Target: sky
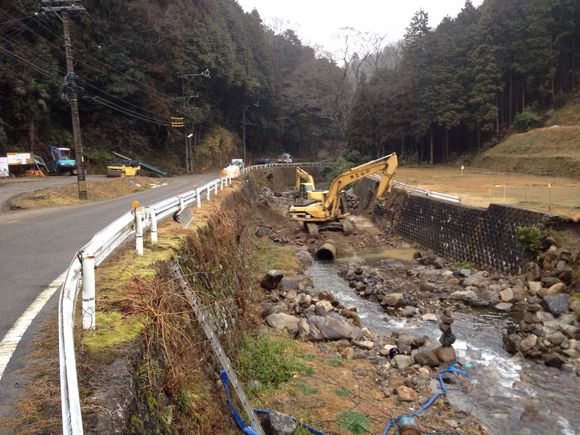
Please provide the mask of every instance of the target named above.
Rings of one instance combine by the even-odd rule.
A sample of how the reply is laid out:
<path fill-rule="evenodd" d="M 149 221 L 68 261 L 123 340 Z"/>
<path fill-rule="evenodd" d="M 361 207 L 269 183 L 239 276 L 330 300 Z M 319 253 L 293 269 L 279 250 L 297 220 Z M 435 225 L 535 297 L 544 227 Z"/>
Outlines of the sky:
<path fill-rule="evenodd" d="M 334 53 L 340 52 L 341 44 L 340 39 L 336 38 L 340 28 L 351 27 L 363 32 L 371 32 L 386 36 L 385 42 L 393 42 L 402 38 L 412 17 L 417 10 L 422 8 L 428 12 L 431 27 L 435 27 L 447 15 L 455 17 L 463 7 L 465 0 L 237 0 L 244 10 L 248 12 L 256 8 L 265 24 L 270 25 L 275 22 L 285 22 L 284 28 L 293 28 L 303 43 L 313 46 L 320 45 L 328 52 Z M 483 0 L 472 0 L 474 6 L 479 6 Z"/>

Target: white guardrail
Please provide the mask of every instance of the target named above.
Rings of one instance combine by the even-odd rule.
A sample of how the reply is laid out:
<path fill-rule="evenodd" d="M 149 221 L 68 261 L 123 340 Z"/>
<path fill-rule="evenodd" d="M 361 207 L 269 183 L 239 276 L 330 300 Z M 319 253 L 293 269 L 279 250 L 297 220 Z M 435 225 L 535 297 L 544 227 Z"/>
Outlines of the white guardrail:
<path fill-rule="evenodd" d="M 423 195 L 437 199 L 451 202 L 456 203 L 461 203 L 461 198 L 458 196 L 451 195 L 420 188 L 416 186 L 393 180 L 392 185 L 400 189 Z M 371 174 L 366 177 L 378 182 L 380 181 L 380 176 L 376 174 Z"/>
<path fill-rule="evenodd" d="M 74 329 L 75 309 L 79 292 L 82 287 L 82 329 L 92 329 L 96 328 L 95 313 L 95 268 L 99 265 L 122 243 L 135 233 L 137 254 L 142 255 L 144 232 L 149 229 L 152 244 L 157 242 L 157 226 L 158 222 L 195 204 L 199 209 L 203 199 L 211 200 L 212 191 L 215 195 L 232 181 L 231 177 L 220 177 L 190 191 L 171 197 L 147 207 L 139 207 L 124 214 L 94 235 L 92 239 L 78 251 L 66 272 L 66 278 L 60 290 L 58 314 L 59 318 L 59 350 L 61 401 L 63 434 L 83 434 L 82 418 L 77 378 L 74 339 Z M 317 166 L 322 163 L 307 162 L 305 163 L 279 163 L 251 166 L 241 170 L 241 175 L 251 171 L 265 168 L 291 166 Z"/>

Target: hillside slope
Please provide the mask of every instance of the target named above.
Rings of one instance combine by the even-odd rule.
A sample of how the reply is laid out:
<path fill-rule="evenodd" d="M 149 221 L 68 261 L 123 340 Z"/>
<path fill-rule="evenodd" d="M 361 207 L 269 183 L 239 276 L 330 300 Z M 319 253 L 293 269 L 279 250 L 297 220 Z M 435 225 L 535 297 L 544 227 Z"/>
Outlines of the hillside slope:
<path fill-rule="evenodd" d="M 540 175 L 550 175 L 580 179 L 580 96 L 576 95 L 566 105 L 550 114 L 546 122 L 546 127 L 534 129 L 528 132 L 510 135 L 497 145 L 475 158 L 473 162 L 474 166 L 497 171 L 508 172 L 512 171 Z"/>

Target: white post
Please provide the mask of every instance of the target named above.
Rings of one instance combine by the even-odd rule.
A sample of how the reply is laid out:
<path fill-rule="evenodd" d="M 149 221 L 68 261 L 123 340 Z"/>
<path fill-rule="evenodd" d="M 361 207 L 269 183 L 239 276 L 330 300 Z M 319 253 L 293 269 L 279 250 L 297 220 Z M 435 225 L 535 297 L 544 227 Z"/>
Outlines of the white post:
<path fill-rule="evenodd" d="M 196 188 L 196 195 L 197 207 L 200 208 L 201 208 L 201 199 L 200 192 L 198 188 Z"/>
<path fill-rule="evenodd" d="M 142 256 L 143 254 L 143 229 L 144 211 L 144 207 L 136 207 L 135 210 L 135 220 L 136 242 L 136 247 L 137 255 Z"/>
<path fill-rule="evenodd" d="M 94 329 L 96 325 L 95 312 L 95 257 L 91 255 L 89 257 L 83 253 L 82 258 L 82 281 L 83 285 L 82 292 L 82 324 L 84 330 L 90 330 Z"/>
<path fill-rule="evenodd" d="M 222 178 L 220 178 L 220 190 L 223 190 L 224 188 L 224 179 Z"/>
<path fill-rule="evenodd" d="M 157 243 L 158 239 L 157 219 L 156 215 L 156 211 L 154 208 L 148 207 L 148 212 L 150 216 L 151 222 L 151 236 L 150 234 L 152 244 L 153 244 Z"/>
<path fill-rule="evenodd" d="M 209 197 L 211 197 L 210 192 L 211 194 L 211 186 L 208 186 L 207 189 L 207 200 L 208 200 L 212 199 Z"/>
<path fill-rule="evenodd" d="M 184 210 L 185 209 L 184 200 L 181 194 L 178 194 L 179 204 L 180 210 Z"/>

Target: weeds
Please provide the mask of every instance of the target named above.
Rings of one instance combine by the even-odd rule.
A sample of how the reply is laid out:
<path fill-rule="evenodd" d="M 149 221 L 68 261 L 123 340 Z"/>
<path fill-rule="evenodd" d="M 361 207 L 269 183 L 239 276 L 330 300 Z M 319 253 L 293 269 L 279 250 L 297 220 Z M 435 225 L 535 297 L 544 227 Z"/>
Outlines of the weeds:
<path fill-rule="evenodd" d="M 304 373 L 306 367 L 292 352 L 295 343 L 288 339 L 246 336 L 242 340 L 242 344 L 238 359 L 239 372 L 242 378 L 247 381 L 252 380 L 258 380 L 267 388 L 276 388 L 281 384 L 288 381 L 297 373 Z"/>
<path fill-rule="evenodd" d="M 471 269 L 476 268 L 474 264 L 468 261 L 460 261 L 456 262 L 452 262 L 448 264 L 449 269 L 459 270 L 462 269 Z"/>
<path fill-rule="evenodd" d="M 352 434 L 360 434 L 364 433 L 369 432 L 370 426 L 370 421 L 368 417 L 359 413 L 350 411 L 346 411 L 340 413 L 337 417 L 338 421 L 338 425 L 346 430 Z"/>
<path fill-rule="evenodd" d="M 532 225 L 528 226 L 518 226 L 516 229 L 516 239 L 521 249 L 535 258 L 537 256 L 543 243 L 544 237 L 542 230 L 536 225 Z"/>
<path fill-rule="evenodd" d="M 320 391 L 316 388 L 311 386 L 306 383 L 302 382 L 298 382 L 300 383 L 297 383 L 297 386 L 300 390 L 306 394 L 311 395 L 318 393 Z"/>
<path fill-rule="evenodd" d="M 345 364 L 343 358 L 339 356 L 335 356 L 328 360 L 329 365 L 330 365 L 333 367 L 344 367 Z"/>
<path fill-rule="evenodd" d="M 334 390 L 336 394 L 340 397 L 348 397 L 352 396 L 352 393 L 348 388 L 344 387 L 340 387 Z"/>

